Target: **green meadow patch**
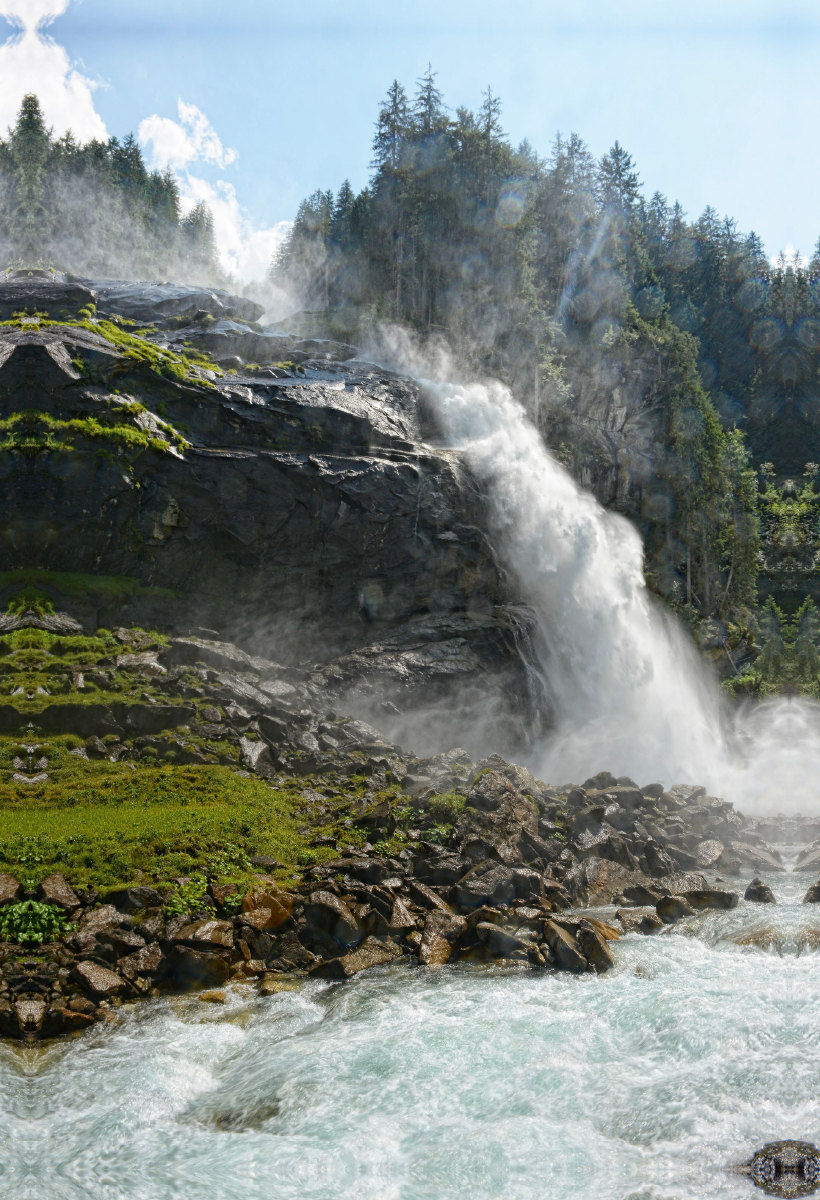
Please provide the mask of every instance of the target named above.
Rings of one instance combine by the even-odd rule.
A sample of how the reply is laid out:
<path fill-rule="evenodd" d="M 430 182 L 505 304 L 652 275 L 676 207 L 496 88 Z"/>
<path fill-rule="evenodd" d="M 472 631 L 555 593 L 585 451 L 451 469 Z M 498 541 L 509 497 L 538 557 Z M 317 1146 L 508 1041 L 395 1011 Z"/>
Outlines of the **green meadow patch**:
<path fill-rule="evenodd" d="M 0 863 L 3 869 L 35 883 L 54 870 L 64 873 L 75 886 L 112 887 L 141 879 L 163 884 L 175 877 L 205 870 L 222 879 L 242 879 L 248 872 L 248 858 L 264 852 L 288 867 L 296 863 L 305 841 L 297 834 L 289 797 L 253 777 L 244 777 L 224 766 L 140 767 L 134 770 L 123 764 L 91 763 L 78 758 L 75 770 L 59 770 L 45 783 L 34 786 L 8 780 L 0 784 Z"/>

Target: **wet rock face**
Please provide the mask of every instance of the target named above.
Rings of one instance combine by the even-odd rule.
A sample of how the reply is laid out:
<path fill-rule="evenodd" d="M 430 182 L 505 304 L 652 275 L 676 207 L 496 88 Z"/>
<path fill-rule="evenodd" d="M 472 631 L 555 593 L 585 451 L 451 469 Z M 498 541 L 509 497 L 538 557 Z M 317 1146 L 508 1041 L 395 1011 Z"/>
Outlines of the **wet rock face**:
<path fill-rule="evenodd" d="M 755 1185 L 769 1195 L 781 1197 L 795 1197 L 815 1194 L 820 1188 L 820 1149 L 811 1143 L 786 1140 L 767 1144 L 755 1153 L 749 1163 L 740 1168 L 741 1172 L 749 1175 Z"/>
<path fill-rule="evenodd" d="M 465 728 L 470 728 L 470 695 L 485 705 L 493 695 L 519 715 L 532 706 L 524 660 L 532 631 L 530 614 L 506 605 L 505 582 L 486 534 L 481 495 L 457 457 L 435 450 L 417 384 L 365 363 L 332 361 L 349 353 L 315 346 L 297 352 L 294 338 L 270 335 L 278 359 L 305 359 L 299 373 L 218 375 L 192 366 L 183 379 L 169 376 L 149 357 L 141 359 L 97 321 L 115 314 L 156 324 L 143 341 L 151 355 L 195 338 L 203 316 L 230 317 L 256 341 L 265 339 L 246 325 L 258 314 L 257 305 L 225 294 L 175 286 L 32 278 L 0 285 L 0 309 L 20 310 L 20 288 L 58 324 L 36 321 L 0 329 L 0 417 L 15 422 L 15 446 L 0 457 L 0 569 L 40 568 L 55 572 L 129 577 L 168 594 L 88 613 L 89 623 L 159 625 L 166 629 L 201 625 L 238 640 L 256 655 L 286 661 L 316 659 L 316 686 L 369 720 L 392 704 L 399 711 L 462 695 Z M 67 324 L 91 300 L 98 316 L 82 325 Z M 129 444 L 126 434 L 150 435 L 153 446 Z"/>

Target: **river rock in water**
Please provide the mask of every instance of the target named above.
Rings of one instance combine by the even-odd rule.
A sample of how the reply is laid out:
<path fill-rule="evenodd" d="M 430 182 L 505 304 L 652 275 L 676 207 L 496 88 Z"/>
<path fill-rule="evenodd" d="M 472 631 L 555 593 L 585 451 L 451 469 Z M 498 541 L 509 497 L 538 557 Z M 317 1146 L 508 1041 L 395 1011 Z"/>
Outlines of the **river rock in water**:
<path fill-rule="evenodd" d="M 756 877 L 751 881 L 744 894 L 744 900 L 759 903 L 775 904 L 776 900 L 771 888 L 762 880 Z"/>

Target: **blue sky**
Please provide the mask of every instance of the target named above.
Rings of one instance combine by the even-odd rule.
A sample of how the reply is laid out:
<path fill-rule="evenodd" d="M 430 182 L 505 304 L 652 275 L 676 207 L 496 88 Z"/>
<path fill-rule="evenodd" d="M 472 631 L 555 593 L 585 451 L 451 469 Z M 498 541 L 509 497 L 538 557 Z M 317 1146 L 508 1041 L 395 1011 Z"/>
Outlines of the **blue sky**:
<path fill-rule="evenodd" d="M 488 83 L 502 99 L 504 125 L 515 142 L 525 137 L 544 155 L 557 129 L 578 131 L 598 157 L 617 139 L 633 154 L 648 192 L 658 188 L 695 216 L 709 203 L 760 234 L 770 255 L 790 245 L 807 253 L 820 235 L 820 158 L 815 151 L 820 131 L 820 5 L 759 0 L 673 3 L 615 0 L 504 0 L 347 0 L 134 0 L 0 0 L 0 11 L 30 27 L 22 42 L 3 48 L 0 68 L 0 122 L 7 123 L 24 89 L 41 93 L 48 118 L 58 130 L 71 123 L 84 134 L 142 132 L 148 160 L 174 162 L 189 202 L 202 197 L 217 204 L 219 235 L 231 265 L 246 278 L 259 271 L 302 197 L 319 187 L 336 189 L 346 175 L 357 189 L 367 182 L 372 127 L 379 101 L 395 76 L 409 87 L 431 61 L 448 105 L 477 107 Z M 46 30 L 51 46 L 32 28 L 47 13 L 57 14 Z"/>

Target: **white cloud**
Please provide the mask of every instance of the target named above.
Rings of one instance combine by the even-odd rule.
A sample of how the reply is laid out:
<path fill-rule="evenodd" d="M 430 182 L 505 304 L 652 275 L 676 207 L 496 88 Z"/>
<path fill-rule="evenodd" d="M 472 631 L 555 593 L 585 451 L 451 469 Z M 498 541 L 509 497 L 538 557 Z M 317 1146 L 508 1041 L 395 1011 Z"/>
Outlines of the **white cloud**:
<path fill-rule="evenodd" d="M 269 227 L 256 227 L 238 201 L 234 185 L 222 179 L 213 184 L 190 174 L 180 180 L 182 205 L 186 211 L 199 201 L 207 203 L 213 214 L 215 238 L 220 259 L 224 267 L 233 274 L 246 281 L 264 278 L 274 252 L 281 244 L 291 226 L 291 221 L 280 221 Z"/>
<path fill-rule="evenodd" d="M 179 170 L 196 161 L 202 161 L 224 168 L 232 164 L 236 158 L 236 152 L 232 149 L 223 147 L 221 140 L 203 112 L 194 105 L 189 105 L 179 98 L 178 105 L 179 122 L 155 114 L 143 120 L 139 125 L 138 134 L 140 142 L 145 146 L 151 145 L 151 166 L 161 170 L 168 168 Z"/>
<path fill-rule="evenodd" d="M 291 223 L 283 220 L 270 227 L 255 227 L 239 201 L 233 184 L 223 179 L 211 183 L 185 170 L 199 161 L 223 168 L 230 166 L 238 157 L 233 149 L 224 147 L 219 136 L 204 113 L 198 107 L 178 99 L 179 122 L 154 114 L 141 122 L 138 131 L 140 143 L 150 149 L 151 166 L 158 169 L 172 168 L 178 175 L 183 210 L 188 211 L 196 202 L 205 201 L 213 213 L 215 238 L 221 263 L 230 273 L 244 280 L 263 278 L 274 252 L 286 235 Z"/>
<path fill-rule="evenodd" d="M 19 30 L 0 47 L 0 130 L 13 126 L 24 94 L 32 92 L 37 93 L 46 121 L 59 136 L 70 128 L 80 141 L 107 138 L 106 126 L 93 106 L 93 91 L 100 85 L 72 67 L 66 51 L 43 32 L 43 28 L 67 9 L 69 0 L 0 0 L 0 13 Z"/>

